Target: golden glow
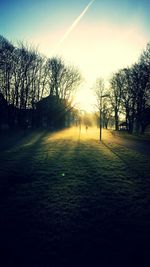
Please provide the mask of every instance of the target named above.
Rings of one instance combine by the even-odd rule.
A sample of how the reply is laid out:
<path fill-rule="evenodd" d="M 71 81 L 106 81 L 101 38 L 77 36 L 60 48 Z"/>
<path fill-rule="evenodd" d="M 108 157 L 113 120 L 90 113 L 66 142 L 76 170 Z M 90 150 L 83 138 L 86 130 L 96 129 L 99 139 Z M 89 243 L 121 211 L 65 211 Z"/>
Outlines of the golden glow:
<path fill-rule="evenodd" d="M 99 129 L 96 127 L 89 127 L 87 132 L 84 125 L 81 126 L 81 132 L 79 128 L 80 127 L 74 127 L 57 132 L 53 134 L 51 134 L 46 137 L 45 137 L 43 142 L 46 144 L 50 142 L 51 141 L 57 141 L 58 145 L 58 148 L 62 142 L 62 140 L 63 138 L 65 143 L 65 139 L 66 140 L 72 139 L 70 140 L 75 141 L 79 139 L 80 138 L 81 140 L 94 139 L 96 140 L 99 139 Z M 60 144 L 59 142 L 60 140 Z M 64 142 L 63 144 L 64 146 Z M 106 137 L 106 134 L 105 135 Z"/>
<path fill-rule="evenodd" d="M 75 141 L 75 142 L 80 139 L 81 141 L 85 141 L 90 139 L 95 140 L 99 140 L 99 128 L 95 127 L 88 127 L 88 130 L 86 131 L 85 125 L 81 125 L 81 132 L 79 127 L 74 127 L 57 132 L 53 134 L 48 134 L 45 138 L 44 136 L 43 144 L 47 144 L 52 141 L 57 141 L 58 148 L 59 147 L 62 145 L 64 146 L 64 142 L 67 141 L 68 143 L 68 140 Z M 103 140 L 108 141 L 112 138 L 112 134 L 107 130 L 103 129 L 102 132 Z M 70 146 L 74 146 L 73 142 Z M 63 138 L 64 140 L 63 144 L 62 141 L 62 140 Z M 52 150 L 51 152 L 53 152 Z"/>
<path fill-rule="evenodd" d="M 91 83 L 95 82 L 96 78 L 101 76 L 107 79 L 113 71 L 114 72 L 123 67 L 128 66 L 136 62 L 143 48 L 145 48 L 147 42 L 147 38 L 141 28 L 137 26 L 123 27 L 116 25 L 111 24 L 104 22 L 100 22 L 88 24 L 81 21 L 80 24 L 75 27 L 71 33 L 70 31 L 68 38 L 65 39 L 59 48 L 56 55 L 62 56 L 67 63 L 70 63 L 79 67 L 81 71 L 87 82 L 91 85 Z M 39 49 L 45 54 L 49 57 L 54 56 L 54 54 L 50 52 L 55 49 L 58 43 L 61 39 L 63 35 L 66 30 L 66 27 L 60 27 L 59 29 L 49 33 L 46 32 L 34 39 L 34 42 L 40 44 Z"/>
<path fill-rule="evenodd" d="M 74 100 L 80 109 L 88 111 L 92 111 L 96 101 L 90 88 L 95 84 L 97 78 L 102 77 L 106 80 L 110 78 L 111 74 L 122 68 L 133 65 L 137 61 L 141 52 L 146 46 L 148 39 L 138 24 L 138 23 L 125 27 L 103 21 L 98 21 L 94 23 L 87 23 L 81 19 L 89 7 L 88 5 L 87 7 L 75 21 L 66 33 L 67 26 L 59 27 L 59 29 L 49 33 L 45 32 L 42 36 L 37 36 L 37 40 L 34 39 L 35 43 L 40 43 L 39 49 L 49 57 L 56 55 L 50 51 L 57 49 L 57 53 L 56 56 L 62 56 L 67 64 L 78 66 L 85 80 L 85 84 L 79 90 Z M 79 20 L 81 24 L 78 24 Z"/>
<path fill-rule="evenodd" d="M 74 96 L 73 106 L 74 104 L 78 109 L 88 112 L 92 112 L 94 109 L 96 104 L 96 100 L 94 95 L 91 89 L 89 89 L 86 83 L 77 91 L 75 98 Z"/>
<path fill-rule="evenodd" d="M 142 49 L 146 45 L 147 41 L 143 34 L 139 29 L 135 28 L 122 28 L 118 26 L 114 26 L 107 24 L 99 24 L 95 25 L 80 25 L 80 29 L 75 29 L 70 38 L 64 43 L 60 49 L 60 53 L 69 61 L 74 62 L 74 64 L 79 65 L 87 81 L 91 82 L 100 76 L 108 77 L 112 72 L 114 72 L 120 68 L 125 67 L 132 64 L 136 62 Z"/>

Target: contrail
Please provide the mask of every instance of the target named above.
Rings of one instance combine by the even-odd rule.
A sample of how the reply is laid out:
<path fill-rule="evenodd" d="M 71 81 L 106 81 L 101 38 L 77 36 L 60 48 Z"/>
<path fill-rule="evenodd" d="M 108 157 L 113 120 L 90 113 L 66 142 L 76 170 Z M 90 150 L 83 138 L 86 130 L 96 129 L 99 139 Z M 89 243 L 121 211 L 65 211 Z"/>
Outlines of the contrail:
<path fill-rule="evenodd" d="M 54 50 L 53 49 L 53 53 L 56 52 L 56 51 L 61 45 L 68 36 L 77 25 L 88 10 L 95 0 L 90 1 L 89 3 L 82 12 L 76 19 L 65 33 L 61 39 L 58 43 Z"/>

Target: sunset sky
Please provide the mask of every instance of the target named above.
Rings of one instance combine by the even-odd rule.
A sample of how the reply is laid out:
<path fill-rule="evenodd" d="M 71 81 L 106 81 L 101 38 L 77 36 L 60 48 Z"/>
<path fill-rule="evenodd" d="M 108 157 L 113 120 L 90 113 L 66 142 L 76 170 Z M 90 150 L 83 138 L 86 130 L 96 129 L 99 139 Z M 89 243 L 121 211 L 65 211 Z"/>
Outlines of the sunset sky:
<path fill-rule="evenodd" d="M 7 38 L 15 43 L 18 40 L 23 40 L 38 47 L 39 51 L 48 57 L 56 55 L 61 55 L 67 63 L 70 63 L 79 67 L 86 81 L 86 86 L 89 88 L 95 81 L 97 77 L 109 78 L 112 72 L 136 62 L 141 52 L 146 46 L 147 42 L 150 41 L 150 21 L 149 17 L 150 5 L 150 0 L 100 0 L 91 1 L 85 0 L 78 0 L 74 1 L 66 0 L 9 0 L 4 1 L 0 0 L 0 34 Z M 82 91 L 81 96 L 85 93 Z"/>

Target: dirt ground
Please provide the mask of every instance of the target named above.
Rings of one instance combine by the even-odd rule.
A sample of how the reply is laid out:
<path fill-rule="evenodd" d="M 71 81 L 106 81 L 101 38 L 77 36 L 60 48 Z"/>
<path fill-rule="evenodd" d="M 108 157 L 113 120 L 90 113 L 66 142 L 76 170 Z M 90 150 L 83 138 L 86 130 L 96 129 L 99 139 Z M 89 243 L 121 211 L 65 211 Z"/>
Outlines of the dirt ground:
<path fill-rule="evenodd" d="M 7 145 L 3 144 L 0 154 L 0 252 L 0 266 L 27 267 L 53 267 L 62 266 L 66 267 L 85 266 L 97 267 L 104 266 L 133 266 L 150 267 L 150 156 L 125 140 L 121 141 L 107 131 L 103 132 L 103 142 L 99 143 L 99 129 L 88 129 L 88 131 L 83 127 L 81 131 L 77 128 L 62 131 L 55 133 L 34 133 L 28 136 L 24 136 L 14 142 L 7 141 Z"/>

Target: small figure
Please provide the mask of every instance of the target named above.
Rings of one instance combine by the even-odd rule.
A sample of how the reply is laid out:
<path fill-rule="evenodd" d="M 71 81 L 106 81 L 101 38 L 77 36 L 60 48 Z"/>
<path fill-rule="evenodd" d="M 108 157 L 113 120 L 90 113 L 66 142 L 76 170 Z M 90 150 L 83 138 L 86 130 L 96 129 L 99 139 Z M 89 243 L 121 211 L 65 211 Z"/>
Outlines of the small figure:
<path fill-rule="evenodd" d="M 87 124 L 86 127 L 86 133 L 88 129 L 88 128 Z"/>

